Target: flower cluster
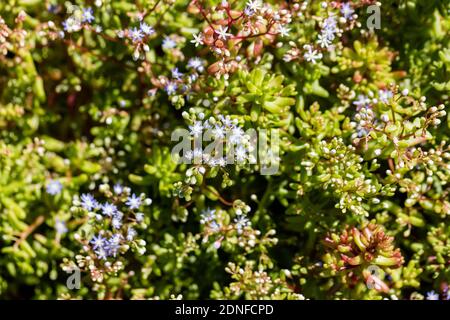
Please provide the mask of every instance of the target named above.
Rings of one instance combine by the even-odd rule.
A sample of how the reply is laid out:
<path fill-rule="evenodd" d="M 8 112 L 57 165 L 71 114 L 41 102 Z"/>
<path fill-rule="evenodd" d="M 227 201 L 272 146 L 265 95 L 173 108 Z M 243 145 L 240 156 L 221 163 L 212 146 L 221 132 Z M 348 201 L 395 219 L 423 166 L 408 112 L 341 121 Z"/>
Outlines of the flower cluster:
<path fill-rule="evenodd" d="M 318 7 L 319 16 L 314 18 L 318 20 L 320 30 L 315 41 L 313 38 L 311 42 L 304 42 L 299 49 L 298 42 L 292 41 L 288 42 L 289 47 L 282 58 L 286 62 L 290 62 L 296 60 L 303 60 L 314 65 L 323 58 L 323 52 L 328 51 L 333 53 L 336 49 L 334 43 L 336 39 L 340 39 L 343 35 L 345 31 L 349 31 L 355 28 L 358 16 L 355 12 L 353 2 L 336 2 L 334 1 L 329 4 L 323 0 Z M 296 3 L 292 6 L 292 16 L 297 17 L 293 22 L 299 21 L 304 22 L 305 16 L 304 12 L 307 8 L 307 1 L 302 4 Z"/>
<path fill-rule="evenodd" d="M 22 10 L 16 17 L 14 21 L 17 27 L 13 29 L 8 26 L 3 18 L 0 15 L 0 55 L 7 56 L 8 52 L 18 50 L 25 46 L 25 39 L 27 34 L 26 31 L 21 28 L 21 26 L 26 17 L 26 13 Z"/>
<path fill-rule="evenodd" d="M 185 151 L 184 158 L 191 163 L 198 164 L 205 164 L 211 167 L 223 167 L 230 163 L 236 163 L 242 165 L 246 163 L 254 163 L 256 159 L 253 155 L 254 147 L 250 138 L 251 138 L 238 123 L 238 119 L 232 119 L 228 116 L 219 115 L 217 118 L 211 117 L 204 119 L 204 114 L 198 114 L 199 120 L 195 119 L 189 127 L 189 132 L 192 138 L 194 149 Z M 217 148 L 213 149 L 209 154 L 206 149 L 203 151 L 201 145 L 203 141 L 210 141 L 211 139 L 217 143 Z M 229 156 L 229 152 L 233 152 L 231 160 Z M 222 150 L 223 145 L 226 145 L 226 151 Z"/>
<path fill-rule="evenodd" d="M 184 99 L 180 98 L 183 95 L 190 96 L 195 89 L 195 87 L 200 76 L 205 70 L 205 60 L 197 57 L 193 57 L 188 60 L 184 67 L 186 71 L 182 72 L 177 66 L 171 69 L 168 76 L 160 75 L 152 81 L 156 88 L 162 89 L 171 99 L 172 103 L 179 108 L 184 105 Z"/>
<path fill-rule="evenodd" d="M 251 208 L 247 205 L 238 202 L 233 204 L 234 210 L 234 218 L 230 222 L 230 215 L 224 211 L 208 208 L 202 211 L 200 215 L 200 222 L 203 226 L 203 242 L 206 243 L 212 238 L 215 249 L 221 248 L 222 242 L 229 243 L 236 242 L 240 247 L 244 248 L 248 251 L 255 247 L 259 243 L 265 243 L 269 236 L 273 235 L 273 231 L 269 232 L 263 239 L 260 239 L 261 232 L 252 228 L 251 223 L 247 215 Z M 238 207 L 243 207 L 244 212 Z"/>
<path fill-rule="evenodd" d="M 133 58 L 135 60 L 141 59 L 145 59 L 145 53 L 149 51 L 150 49 L 149 45 L 147 44 L 150 38 L 156 33 L 154 28 L 146 23 L 145 21 L 141 21 L 138 27 L 129 28 L 125 30 L 121 30 L 117 31 L 117 38 L 125 38 L 129 39 L 132 43 L 134 47 Z"/>
<path fill-rule="evenodd" d="M 246 60 L 243 59 L 243 53 L 248 58 L 258 58 L 261 54 L 265 42 L 272 42 L 278 37 L 284 38 L 288 36 L 290 29 L 289 24 L 292 20 L 291 13 L 287 8 L 276 9 L 267 3 L 263 3 L 259 0 L 249 0 L 246 4 L 244 10 L 233 9 L 228 1 L 224 1 L 216 7 L 208 10 L 201 5 L 200 1 L 195 0 L 190 3 L 189 11 L 200 15 L 207 21 L 208 25 L 198 34 L 193 34 L 193 39 L 191 42 L 196 46 L 203 45 L 208 47 L 210 51 L 219 59 L 208 67 L 208 72 L 218 77 L 223 76 L 228 79 L 230 73 L 234 72 L 238 69 L 245 67 Z"/>
<path fill-rule="evenodd" d="M 62 23 L 64 30 L 69 33 L 79 32 L 83 27 L 91 24 L 95 19 L 92 7 L 81 8 L 77 6 L 73 5 L 69 5 L 67 11 L 70 16 Z"/>
<path fill-rule="evenodd" d="M 289 274 L 289 271 L 281 271 L 279 275 L 271 275 L 266 271 L 261 269 L 256 271 L 254 264 L 247 262 L 244 267 L 240 267 L 234 263 L 230 263 L 226 268 L 226 270 L 236 282 L 232 282 L 229 287 L 229 293 L 219 296 L 230 299 L 243 296 L 247 299 L 272 299 L 277 300 L 281 299 L 298 300 L 303 300 L 306 298 L 301 294 L 295 293 L 286 278 Z"/>
<path fill-rule="evenodd" d="M 143 256 L 146 251 L 146 241 L 138 238 L 138 228 L 145 228 L 145 215 L 140 210 L 152 203 L 151 198 L 145 198 L 145 194 L 137 195 L 131 192 L 130 188 L 116 184 L 111 191 L 109 185 L 100 185 L 100 191 L 106 198 L 106 202 L 98 202 L 90 192 L 74 199 L 71 211 L 74 215 L 78 215 L 88 221 L 85 232 L 77 233 L 74 238 L 82 245 L 82 252 L 76 256 L 76 266 L 82 270 L 89 272 L 92 280 L 100 283 L 104 281 L 105 275 L 115 274 L 124 268 L 126 264 L 122 257 L 127 251 L 132 250 Z M 63 267 L 69 271 L 75 263 L 67 259 Z"/>

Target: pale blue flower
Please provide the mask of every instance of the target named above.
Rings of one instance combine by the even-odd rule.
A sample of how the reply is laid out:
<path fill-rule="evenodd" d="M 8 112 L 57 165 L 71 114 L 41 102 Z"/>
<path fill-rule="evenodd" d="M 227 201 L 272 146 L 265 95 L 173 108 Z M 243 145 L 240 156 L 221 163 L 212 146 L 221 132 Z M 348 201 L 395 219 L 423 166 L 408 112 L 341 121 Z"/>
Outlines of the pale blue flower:
<path fill-rule="evenodd" d="M 216 211 L 217 210 L 208 208 L 204 210 L 203 210 L 201 214 L 201 216 L 200 223 L 205 224 L 215 220 L 216 216 Z"/>
<path fill-rule="evenodd" d="M 393 92 L 389 90 L 385 89 L 386 90 L 379 90 L 379 100 L 384 103 L 387 104 L 389 101 L 393 96 Z"/>
<path fill-rule="evenodd" d="M 93 14 L 93 11 L 91 7 L 87 7 L 89 8 L 83 8 L 82 11 L 82 22 L 84 22 L 91 23 L 95 18 Z"/>
<path fill-rule="evenodd" d="M 106 239 L 100 235 L 93 237 L 90 242 L 93 246 L 93 248 L 94 250 L 98 248 L 102 248 L 106 243 Z"/>
<path fill-rule="evenodd" d="M 173 82 L 171 82 L 171 81 L 167 83 L 165 87 L 165 90 L 168 95 L 172 95 L 176 93 L 177 88 L 177 84 Z"/>
<path fill-rule="evenodd" d="M 203 70 L 203 60 L 197 57 L 195 57 L 190 59 L 189 59 L 187 64 L 187 68 L 190 68 L 198 70 L 196 71 Z"/>
<path fill-rule="evenodd" d="M 95 199 L 91 194 L 82 194 L 81 197 L 81 206 L 85 209 L 89 211 L 91 211 L 94 209 L 98 208 L 99 206 L 98 202 Z"/>
<path fill-rule="evenodd" d="M 108 252 L 103 248 L 102 247 L 97 250 L 95 250 L 95 253 L 99 259 L 101 259 L 106 260 L 108 256 Z"/>
<path fill-rule="evenodd" d="M 359 110 L 362 108 L 367 108 L 369 105 L 371 101 L 367 96 L 363 95 L 359 94 L 361 95 L 358 95 L 357 100 L 356 100 L 352 103 L 357 106 L 357 110 Z"/>
<path fill-rule="evenodd" d="M 151 35 L 155 33 L 155 32 L 154 28 L 150 26 L 144 22 L 143 21 L 140 25 L 140 30 L 146 35 Z"/>
<path fill-rule="evenodd" d="M 136 214 L 135 217 L 137 222 L 142 222 L 144 219 L 144 214 L 141 212 L 140 212 Z"/>
<path fill-rule="evenodd" d="M 427 293 L 426 300 L 439 300 L 439 294 L 437 293 L 433 290 L 428 292 Z"/>
<path fill-rule="evenodd" d="M 50 180 L 46 186 L 46 192 L 51 195 L 56 195 L 61 193 L 63 187 L 61 183 L 62 182 L 60 182 L 56 180 Z"/>
<path fill-rule="evenodd" d="M 130 227 L 131 228 L 128 228 L 126 239 L 129 241 L 132 241 L 135 237 L 137 234 L 137 233 L 134 229 Z"/>
<path fill-rule="evenodd" d="M 254 15 L 255 13 L 256 12 L 249 7 L 247 5 L 244 10 L 244 14 L 247 16 L 249 16 L 249 17 Z"/>
<path fill-rule="evenodd" d="M 58 218 L 56 218 L 55 221 L 55 226 L 54 224 L 55 229 L 58 234 L 62 234 L 67 233 L 68 230 L 64 221 L 63 221 Z"/>
<path fill-rule="evenodd" d="M 81 22 L 80 23 L 79 19 L 75 19 L 74 17 L 70 17 L 63 21 L 62 23 L 64 30 L 70 33 L 79 31 L 82 27 Z"/>
<path fill-rule="evenodd" d="M 118 234 L 114 234 L 107 242 L 105 249 L 106 249 L 109 256 L 111 256 L 115 257 L 117 254 L 120 248 L 122 237 L 122 235 Z"/>
<path fill-rule="evenodd" d="M 103 215 L 110 217 L 114 216 L 115 215 L 117 211 L 117 207 L 113 204 L 105 203 L 105 204 L 101 206 Z"/>
<path fill-rule="evenodd" d="M 165 49 L 172 49 L 176 47 L 176 42 L 174 40 L 167 36 L 165 36 L 163 41 L 162 44 L 162 48 Z"/>
<path fill-rule="evenodd" d="M 190 130 L 190 134 L 195 137 L 197 137 L 202 134 L 203 130 L 203 125 L 201 121 L 195 121 L 193 125 L 192 126 L 188 126 Z"/>
<path fill-rule="evenodd" d="M 137 196 L 133 193 L 132 195 L 128 197 L 126 202 L 125 204 L 131 209 L 138 209 L 141 205 L 142 201 L 140 197 Z"/>
<path fill-rule="evenodd" d="M 178 68 L 174 68 L 171 70 L 172 78 L 173 78 L 177 80 L 178 80 L 182 77 L 183 73 L 179 72 Z"/>
<path fill-rule="evenodd" d="M 242 215 L 238 215 L 234 220 L 235 226 L 238 234 L 241 234 L 244 228 L 250 226 L 251 224 L 249 220 L 246 216 Z"/>
<path fill-rule="evenodd" d="M 118 183 L 114 185 L 113 189 L 114 193 L 118 195 L 122 194 L 123 190 L 123 188 L 121 184 L 119 183 Z"/>
<path fill-rule="evenodd" d="M 341 8 L 341 13 L 344 17 L 346 19 L 351 19 L 354 12 L 355 12 L 352 8 L 350 4 L 351 3 L 344 3 Z"/>
<path fill-rule="evenodd" d="M 122 221 L 120 219 L 114 218 L 112 220 L 112 225 L 114 229 L 120 229 L 122 226 Z"/>
<path fill-rule="evenodd" d="M 215 233 L 219 232 L 222 226 L 221 225 L 221 224 L 216 221 L 211 221 L 208 226 L 209 226 L 210 230 Z"/>
<path fill-rule="evenodd" d="M 144 34 L 143 36 L 143 32 L 135 27 L 136 28 L 130 29 L 129 30 L 129 35 L 133 42 L 137 42 L 142 41 Z"/>

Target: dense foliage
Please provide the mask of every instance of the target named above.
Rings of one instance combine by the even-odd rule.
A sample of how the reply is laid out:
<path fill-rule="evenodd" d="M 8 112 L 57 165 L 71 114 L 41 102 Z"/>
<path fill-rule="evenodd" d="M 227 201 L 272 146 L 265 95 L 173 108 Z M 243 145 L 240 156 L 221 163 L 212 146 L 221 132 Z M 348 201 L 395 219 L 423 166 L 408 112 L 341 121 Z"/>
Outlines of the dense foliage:
<path fill-rule="evenodd" d="M 0 11 L 0 297 L 4 299 L 348 299 L 449 299 L 450 267 L 450 118 L 447 113 L 450 88 L 450 2 L 437 0 L 338 0 L 334 1 L 184 0 L 1 0 Z M 226 151 L 235 150 L 231 162 L 210 152 L 207 135 L 226 143 Z M 184 154 L 173 151 L 182 138 L 195 147 Z M 67 279 L 80 270 L 79 289 L 71 287 Z M 271 148 L 256 154 L 264 140 Z M 249 129 L 268 135 L 247 135 Z"/>

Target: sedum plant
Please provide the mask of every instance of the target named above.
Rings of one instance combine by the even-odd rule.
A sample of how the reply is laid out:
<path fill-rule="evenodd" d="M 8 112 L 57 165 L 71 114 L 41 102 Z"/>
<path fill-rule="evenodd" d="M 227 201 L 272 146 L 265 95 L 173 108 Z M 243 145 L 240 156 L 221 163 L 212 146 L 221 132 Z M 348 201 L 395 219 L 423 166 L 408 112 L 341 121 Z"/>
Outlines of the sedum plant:
<path fill-rule="evenodd" d="M 450 276 L 450 158 L 449 73 L 450 7 L 446 1 L 392 1 L 352 0 L 327 1 L 195 0 L 59 0 L 37 1 L 4 0 L 0 4 L 0 299 L 407 299 L 448 300 Z"/>

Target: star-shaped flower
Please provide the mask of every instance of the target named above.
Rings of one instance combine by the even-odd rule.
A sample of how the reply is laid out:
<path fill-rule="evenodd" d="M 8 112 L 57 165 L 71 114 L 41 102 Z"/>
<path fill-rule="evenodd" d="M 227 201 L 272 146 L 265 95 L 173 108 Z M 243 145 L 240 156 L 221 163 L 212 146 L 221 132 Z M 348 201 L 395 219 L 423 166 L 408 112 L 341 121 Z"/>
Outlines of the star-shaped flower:
<path fill-rule="evenodd" d="M 178 80 L 182 77 L 183 73 L 179 72 L 178 68 L 174 68 L 171 70 L 172 78 L 173 78 L 177 80 Z"/>
<path fill-rule="evenodd" d="M 60 182 L 56 180 L 51 180 L 46 186 L 46 192 L 51 195 L 56 195 L 60 193 L 63 187 L 61 183 L 62 182 Z"/>
<path fill-rule="evenodd" d="M 226 40 L 227 37 L 232 35 L 229 33 L 227 33 L 229 27 L 219 26 L 219 28 L 215 30 L 215 32 L 218 36 L 219 39 Z"/>
<path fill-rule="evenodd" d="M 195 44 L 195 47 L 199 46 L 197 45 L 202 45 L 203 43 L 203 38 L 201 33 L 197 34 L 199 35 L 193 34 L 194 39 L 190 41 L 191 43 Z"/>
<path fill-rule="evenodd" d="M 121 184 L 118 183 L 114 185 L 113 189 L 115 194 L 119 195 L 123 192 L 123 188 Z"/>
<path fill-rule="evenodd" d="M 137 196 L 133 193 L 132 195 L 128 197 L 126 202 L 125 204 L 131 209 L 137 209 L 140 207 L 141 203 L 142 202 L 140 197 Z"/>
<path fill-rule="evenodd" d="M 165 85 L 165 90 L 169 96 L 170 95 L 171 95 L 175 93 L 177 89 L 177 84 L 173 82 L 168 82 L 166 86 Z"/>
<path fill-rule="evenodd" d="M 92 209 L 98 208 L 98 203 L 92 195 L 88 194 L 82 194 L 81 197 L 81 206 L 85 209 L 89 211 L 94 210 Z"/>
<path fill-rule="evenodd" d="M 117 211 L 117 207 L 113 204 L 106 203 L 101 206 L 103 215 L 110 217 L 114 215 Z"/>
<path fill-rule="evenodd" d="M 90 242 L 93 246 L 93 248 L 94 250 L 98 248 L 102 248 L 106 243 L 106 239 L 100 235 L 93 237 Z"/>
<path fill-rule="evenodd" d="M 142 40 L 143 38 L 143 33 L 140 29 L 134 28 L 129 30 L 129 35 L 133 42 L 138 42 Z"/>
<path fill-rule="evenodd" d="M 287 26 L 281 25 L 280 25 L 277 30 L 277 31 L 281 37 L 284 37 L 289 35 L 289 31 L 292 29 L 285 27 Z"/>
<path fill-rule="evenodd" d="M 253 11 L 257 11 L 261 9 L 261 4 L 260 0 L 249 0 L 246 4 L 247 8 L 248 8 Z"/>
<path fill-rule="evenodd" d="M 324 34 L 320 34 L 319 36 L 318 34 L 318 39 L 317 43 L 323 48 L 328 48 L 331 44 L 331 42 L 328 36 Z"/>
<path fill-rule="evenodd" d="M 309 45 L 305 45 L 304 48 L 305 49 L 308 51 L 304 53 L 304 57 L 306 61 L 311 62 L 314 64 L 319 60 L 322 58 L 322 54 L 318 52 L 318 51 L 314 49 Z"/>
<path fill-rule="evenodd" d="M 345 19 L 351 19 L 354 12 L 354 11 L 351 6 L 350 3 L 344 3 L 341 8 L 341 10 L 340 10 Z"/>
<path fill-rule="evenodd" d="M 437 293 L 433 290 L 429 292 L 427 292 L 426 300 L 439 300 L 439 294 Z"/>
<path fill-rule="evenodd" d="M 93 15 L 93 11 L 92 8 L 88 7 L 89 8 L 84 8 L 82 11 L 82 22 L 92 23 L 91 22 L 95 19 Z"/>
<path fill-rule="evenodd" d="M 140 25 L 140 30 L 146 35 L 151 35 L 155 33 L 155 30 L 150 26 L 144 22 L 143 21 Z"/>
<path fill-rule="evenodd" d="M 191 126 L 189 126 L 190 132 L 194 137 L 196 137 L 202 134 L 203 130 L 203 125 L 201 121 L 197 121 Z"/>

